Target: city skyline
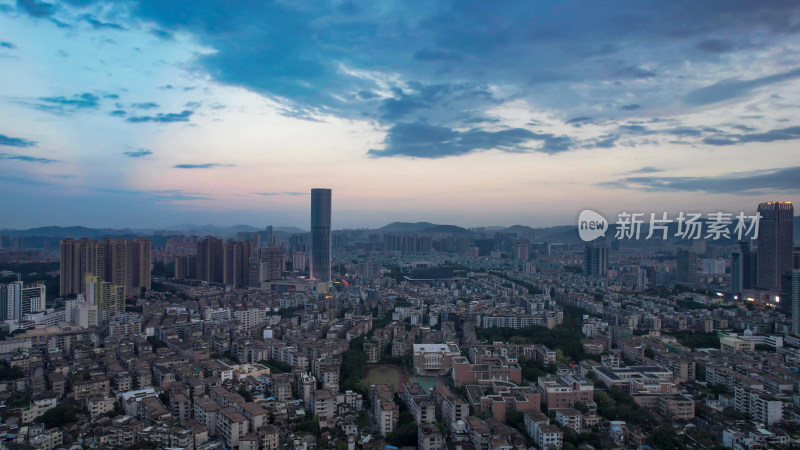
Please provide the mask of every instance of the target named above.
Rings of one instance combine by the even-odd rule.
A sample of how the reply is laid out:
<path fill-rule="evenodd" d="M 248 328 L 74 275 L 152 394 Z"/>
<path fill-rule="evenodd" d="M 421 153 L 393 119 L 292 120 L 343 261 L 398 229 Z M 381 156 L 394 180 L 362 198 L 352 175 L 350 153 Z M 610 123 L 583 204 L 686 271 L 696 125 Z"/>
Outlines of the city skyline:
<path fill-rule="evenodd" d="M 654 449 L 755 450 L 800 447 L 800 211 L 800 68 L 800 1 L 762 0 L 540 0 L 534 1 L 258 0 L 0 0 L 0 436 L 0 450 L 123 449 L 225 450 L 329 449 L 516 450 Z"/>
<path fill-rule="evenodd" d="M 176 2 L 49 2 L 31 0 L 0 4 L 0 55 L 4 68 L 0 82 L 0 187 L 15 194 L 3 198 L 3 206 L 16 212 L 0 224 L 9 228 L 61 225 L 163 227 L 181 223 L 271 223 L 297 226 L 307 222 L 307 195 L 312 183 L 335 188 L 341 209 L 333 228 L 382 225 L 392 221 L 426 221 L 477 226 L 524 224 L 543 227 L 573 223 L 576 213 L 586 207 L 612 214 L 625 210 L 736 210 L 771 199 L 800 202 L 800 161 L 794 149 L 800 130 L 792 112 L 800 99 L 798 46 L 791 23 L 797 20 L 799 5 L 755 2 L 710 2 L 663 5 L 619 3 L 614 8 L 583 2 L 504 5 L 432 3 L 412 10 L 401 3 L 362 4 L 357 2 L 240 4 L 221 7 L 212 2 L 187 7 Z"/>

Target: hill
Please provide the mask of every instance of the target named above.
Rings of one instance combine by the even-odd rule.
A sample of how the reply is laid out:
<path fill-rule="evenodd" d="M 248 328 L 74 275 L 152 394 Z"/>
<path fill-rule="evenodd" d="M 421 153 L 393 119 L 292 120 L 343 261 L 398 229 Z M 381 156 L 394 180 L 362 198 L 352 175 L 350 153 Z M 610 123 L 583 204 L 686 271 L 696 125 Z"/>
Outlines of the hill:
<path fill-rule="evenodd" d="M 415 232 L 419 232 L 427 228 L 433 227 L 438 225 L 428 222 L 418 222 L 414 223 L 406 222 L 393 222 L 378 229 L 378 231 L 391 232 L 405 232 L 410 233 Z"/>
<path fill-rule="evenodd" d="M 475 233 L 467 229 L 458 226 L 452 225 L 436 225 L 424 229 L 420 232 L 427 233 L 450 234 L 458 236 L 471 236 Z"/>

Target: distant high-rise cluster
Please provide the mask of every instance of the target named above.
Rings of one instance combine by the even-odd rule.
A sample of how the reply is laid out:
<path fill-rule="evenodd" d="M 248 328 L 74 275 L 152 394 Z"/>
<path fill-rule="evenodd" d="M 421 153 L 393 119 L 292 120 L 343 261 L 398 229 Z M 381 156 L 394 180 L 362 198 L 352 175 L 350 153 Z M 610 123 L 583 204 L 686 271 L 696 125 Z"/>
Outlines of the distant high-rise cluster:
<path fill-rule="evenodd" d="M 281 279 L 283 269 L 281 248 L 272 246 L 259 248 L 259 242 L 274 242 L 271 233 L 271 227 L 267 227 L 270 235 L 262 240 L 260 233 L 245 237 L 249 240 L 227 241 L 214 237 L 207 237 L 197 242 L 197 254 L 180 256 L 175 258 L 175 279 L 194 279 L 211 283 L 223 283 L 235 288 L 260 287 L 262 282 Z"/>
<path fill-rule="evenodd" d="M 331 189 L 311 189 L 311 251 L 312 255 L 311 260 L 311 278 L 320 281 L 331 281 L 331 204 L 332 198 Z"/>
<path fill-rule="evenodd" d="M 65 239 L 61 241 L 60 276 L 60 295 L 80 294 L 86 292 L 86 275 L 94 275 L 100 280 L 123 288 L 125 297 L 137 296 L 143 288 L 149 290 L 151 286 L 151 241 L 145 238 L 136 238 L 128 240 L 107 238 L 101 241 L 90 239 Z"/>

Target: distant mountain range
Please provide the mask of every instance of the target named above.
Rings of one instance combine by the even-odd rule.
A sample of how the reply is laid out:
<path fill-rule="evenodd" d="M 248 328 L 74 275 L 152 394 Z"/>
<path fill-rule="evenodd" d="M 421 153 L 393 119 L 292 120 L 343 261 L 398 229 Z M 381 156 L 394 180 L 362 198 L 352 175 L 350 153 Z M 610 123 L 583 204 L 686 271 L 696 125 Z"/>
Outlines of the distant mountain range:
<path fill-rule="evenodd" d="M 177 231 L 200 236 L 207 236 L 233 237 L 240 232 L 248 232 L 265 231 L 265 228 L 258 228 L 247 225 L 237 225 L 229 227 L 220 227 L 212 225 L 203 225 L 181 224 L 173 227 L 154 229 L 125 229 L 91 228 L 80 226 L 61 227 L 57 226 L 40 227 L 22 230 L 12 229 L 0 229 L 0 234 L 14 237 L 20 236 L 27 237 L 62 238 L 90 238 L 95 239 L 105 237 L 117 237 L 150 236 L 159 231 Z M 298 234 L 307 233 L 307 231 L 296 227 L 284 227 L 280 226 L 273 229 L 274 234 Z"/>
<path fill-rule="evenodd" d="M 61 227 L 57 226 L 40 227 L 22 230 L 12 229 L 0 229 L 0 235 L 56 239 L 67 238 L 87 238 L 152 236 L 158 231 L 170 230 L 201 236 L 235 237 L 238 232 L 253 232 L 266 230 L 248 225 L 238 225 L 226 227 L 207 225 L 181 224 L 172 227 L 156 229 L 130 229 L 92 228 L 80 226 Z M 538 241 L 572 243 L 580 243 L 577 227 L 573 225 L 567 225 L 539 228 L 522 225 L 515 225 L 508 227 L 496 226 L 482 227 L 478 229 L 490 236 L 494 233 L 515 233 L 522 237 Z M 374 230 L 379 232 L 392 233 L 416 233 L 447 234 L 466 237 L 476 237 L 480 235 L 475 231 L 455 225 L 437 224 L 426 222 L 394 222 Z M 309 232 L 300 228 L 279 226 L 272 229 L 276 235 L 304 234 Z M 800 241 L 800 215 L 794 218 L 794 235 L 796 241 Z M 673 237 L 677 230 L 677 226 L 674 222 L 669 228 L 669 235 Z M 605 236 L 614 237 L 615 225 L 612 224 Z M 648 227 L 646 223 L 642 227 L 642 239 L 648 234 Z"/>

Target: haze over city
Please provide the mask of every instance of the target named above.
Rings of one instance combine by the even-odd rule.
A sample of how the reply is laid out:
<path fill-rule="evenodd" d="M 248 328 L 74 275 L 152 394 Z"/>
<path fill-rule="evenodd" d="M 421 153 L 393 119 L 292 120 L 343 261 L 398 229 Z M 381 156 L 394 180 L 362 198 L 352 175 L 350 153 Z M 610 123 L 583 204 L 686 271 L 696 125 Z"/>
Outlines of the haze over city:
<path fill-rule="evenodd" d="M 588 207 L 613 215 L 620 211 L 753 211 L 758 202 L 770 200 L 800 201 L 800 158 L 797 153 L 800 62 L 796 2 L 742 1 L 614 2 L 612 7 L 594 1 L 505 3 L 477 2 L 429 2 L 412 6 L 404 2 L 211 2 L 145 1 L 139 2 L 5 0 L 0 3 L 0 179 L 4 214 L 0 229 L 72 224 L 101 227 L 168 227 L 183 223 L 226 225 L 269 224 L 305 227 L 309 188 L 324 186 L 335 190 L 334 228 L 377 227 L 393 221 L 427 221 L 465 226 L 573 224 L 579 211 Z"/>

